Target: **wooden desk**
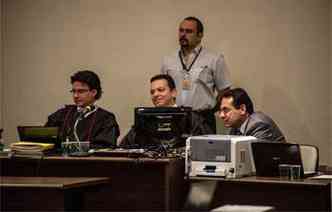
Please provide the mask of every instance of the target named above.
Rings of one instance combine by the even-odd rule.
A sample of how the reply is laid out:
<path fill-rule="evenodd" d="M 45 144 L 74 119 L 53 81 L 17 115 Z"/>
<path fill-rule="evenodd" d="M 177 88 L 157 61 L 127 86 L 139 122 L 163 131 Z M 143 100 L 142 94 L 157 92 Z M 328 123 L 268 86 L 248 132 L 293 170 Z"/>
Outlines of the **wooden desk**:
<path fill-rule="evenodd" d="M 299 211 L 303 210 L 310 211 L 331 211 L 331 182 L 327 180 L 308 180 L 310 179 L 289 181 L 276 178 L 257 177 L 253 176 L 254 177 L 246 177 L 238 179 L 227 179 L 205 178 L 194 178 L 190 181 L 194 184 L 206 181 L 215 181 L 215 191 L 212 200 L 209 204 L 210 209 L 226 204 L 247 205 L 260 205 L 273 206 L 278 211 L 284 210 L 291 211 Z"/>
<path fill-rule="evenodd" d="M 84 204 L 84 193 L 87 188 L 95 188 L 98 186 L 109 183 L 109 178 L 81 178 L 76 177 L 72 178 L 56 177 L 22 177 L 0 176 L 0 194 L 1 204 L 0 211 L 6 211 L 10 210 L 19 211 L 76 211 L 82 209 Z"/>
<path fill-rule="evenodd" d="M 184 178 L 184 160 L 177 158 L 155 159 L 142 158 L 140 159 L 115 157 L 117 158 L 107 157 L 92 157 L 80 158 L 70 157 L 66 158 L 62 157 L 48 157 L 41 159 L 15 158 L 0 157 L 0 167 L 1 175 L 6 176 L 41 176 L 64 177 L 111 177 L 111 183 L 104 186 L 98 191 L 88 191 L 85 200 L 84 209 L 89 211 L 100 210 L 108 211 L 111 210 L 139 210 L 146 211 L 177 210 L 181 209 L 184 201 L 187 187 Z"/>

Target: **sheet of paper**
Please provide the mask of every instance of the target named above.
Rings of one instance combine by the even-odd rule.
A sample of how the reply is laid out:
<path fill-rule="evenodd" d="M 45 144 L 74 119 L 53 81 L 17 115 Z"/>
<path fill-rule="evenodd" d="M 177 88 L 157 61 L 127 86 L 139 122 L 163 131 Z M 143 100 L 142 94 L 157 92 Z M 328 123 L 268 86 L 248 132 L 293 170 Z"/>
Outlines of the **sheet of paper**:
<path fill-rule="evenodd" d="M 320 176 L 316 176 L 309 178 L 312 179 L 327 179 L 332 180 L 332 175 L 318 175 Z"/>

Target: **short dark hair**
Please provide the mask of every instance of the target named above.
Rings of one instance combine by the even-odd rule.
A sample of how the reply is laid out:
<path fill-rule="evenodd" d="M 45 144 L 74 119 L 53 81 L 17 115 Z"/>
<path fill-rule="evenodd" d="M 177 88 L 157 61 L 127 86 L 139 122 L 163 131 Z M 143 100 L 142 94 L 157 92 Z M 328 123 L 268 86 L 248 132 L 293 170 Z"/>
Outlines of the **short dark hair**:
<path fill-rule="evenodd" d="M 73 75 L 71 77 L 71 84 L 72 84 L 77 81 L 80 82 L 84 83 L 88 85 L 90 90 L 95 89 L 97 92 L 95 99 L 97 100 L 101 97 L 102 93 L 101 83 L 99 78 L 97 74 L 92 71 L 88 70 L 80 70 L 82 71 L 78 71 Z"/>
<path fill-rule="evenodd" d="M 244 104 L 246 107 L 246 111 L 250 114 L 252 114 L 254 111 L 254 107 L 252 101 L 246 91 L 242 88 L 236 88 L 225 91 L 221 96 L 219 100 L 219 104 L 221 102 L 222 98 L 227 98 L 232 97 L 233 99 L 233 106 L 237 109 L 241 108 L 240 107 L 240 105 Z"/>
<path fill-rule="evenodd" d="M 152 81 L 161 80 L 166 80 L 168 85 L 171 91 L 172 90 L 176 89 L 175 83 L 173 79 L 170 75 L 164 74 L 159 74 L 154 76 L 150 79 L 150 83 L 154 82 Z"/>
<path fill-rule="evenodd" d="M 189 17 L 184 18 L 184 20 L 191 21 L 195 21 L 197 26 L 197 33 L 202 33 L 203 35 L 204 29 L 202 22 L 198 19 L 199 18 L 193 16 L 189 16 Z"/>

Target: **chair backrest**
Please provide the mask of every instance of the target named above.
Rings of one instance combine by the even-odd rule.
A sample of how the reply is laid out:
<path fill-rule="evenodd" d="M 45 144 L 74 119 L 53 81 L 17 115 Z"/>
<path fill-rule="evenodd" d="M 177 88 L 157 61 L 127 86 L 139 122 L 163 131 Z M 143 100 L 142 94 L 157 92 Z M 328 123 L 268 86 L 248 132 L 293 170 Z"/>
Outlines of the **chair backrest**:
<path fill-rule="evenodd" d="M 183 211 L 209 211 L 210 208 L 215 194 L 216 188 L 217 190 L 218 181 L 206 180 L 201 180 L 197 181 L 191 181 L 190 184 L 190 189 L 185 202 L 184 206 Z"/>
<path fill-rule="evenodd" d="M 316 172 L 318 171 L 319 161 L 319 151 L 317 147 L 313 145 L 304 144 L 300 144 L 301 157 L 303 165 L 304 173 L 312 172 Z"/>

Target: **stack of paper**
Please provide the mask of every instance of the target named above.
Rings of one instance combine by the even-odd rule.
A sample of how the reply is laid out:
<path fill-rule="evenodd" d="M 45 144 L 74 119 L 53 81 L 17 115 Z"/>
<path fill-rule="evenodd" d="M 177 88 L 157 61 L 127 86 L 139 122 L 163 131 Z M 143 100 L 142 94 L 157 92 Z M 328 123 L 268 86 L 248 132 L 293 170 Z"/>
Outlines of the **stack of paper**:
<path fill-rule="evenodd" d="M 54 148 L 54 144 L 45 143 L 31 142 L 27 142 L 21 141 L 19 142 L 18 142 L 11 144 L 11 150 L 15 155 L 19 154 L 26 155 L 40 155 L 45 153 L 45 152 Z"/>

